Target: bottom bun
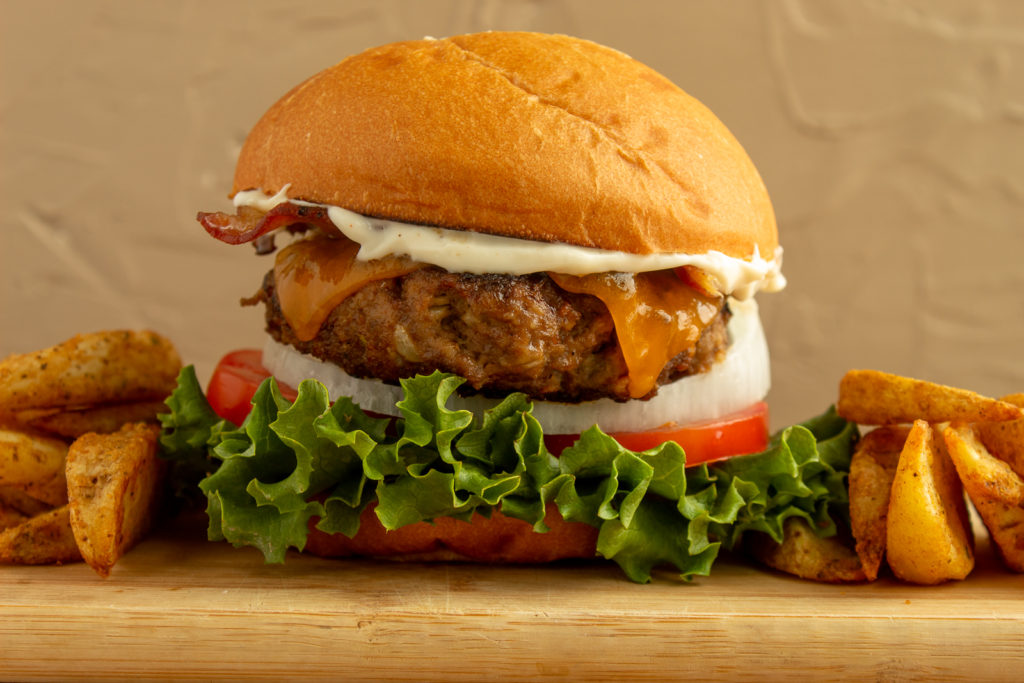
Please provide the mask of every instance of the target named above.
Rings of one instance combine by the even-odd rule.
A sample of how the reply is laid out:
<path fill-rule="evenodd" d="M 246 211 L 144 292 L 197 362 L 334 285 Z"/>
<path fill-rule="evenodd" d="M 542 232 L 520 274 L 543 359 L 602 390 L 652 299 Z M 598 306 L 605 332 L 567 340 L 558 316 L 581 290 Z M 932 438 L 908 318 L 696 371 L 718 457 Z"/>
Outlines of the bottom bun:
<path fill-rule="evenodd" d="M 368 506 L 361 515 L 359 532 L 352 538 L 339 534 L 327 534 L 311 526 L 305 552 L 324 557 L 360 556 L 410 561 L 465 561 L 487 563 L 544 563 L 562 559 L 596 558 L 597 528 L 581 522 L 565 522 L 553 504 L 548 504 L 545 522 L 550 529 L 544 533 L 535 532 L 529 523 L 503 515 L 495 509 L 489 518 L 475 513 L 469 522 L 446 517 L 429 522 L 417 522 L 389 532 L 383 527 L 374 512 L 374 505 Z"/>

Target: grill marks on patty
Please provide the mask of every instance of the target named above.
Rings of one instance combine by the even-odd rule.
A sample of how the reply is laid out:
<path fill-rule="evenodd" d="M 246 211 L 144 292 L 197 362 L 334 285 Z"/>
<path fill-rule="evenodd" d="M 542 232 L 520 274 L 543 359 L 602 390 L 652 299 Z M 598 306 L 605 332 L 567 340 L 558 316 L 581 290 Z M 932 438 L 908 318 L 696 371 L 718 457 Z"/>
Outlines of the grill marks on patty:
<path fill-rule="evenodd" d="M 604 304 L 594 296 L 565 292 L 543 273 L 523 276 L 456 274 L 430 266 L 393 279 L 368 283 L 333 310 L 314 339 L 306 342 L 298 340 L 285 320 L 275 294 L 273 270 L 266 275 L 259 293 L 244 303 L 265 302 L 267 331 L 275 340 L 341 367 L 350 375 L 396 382 L 399 378 L 440 369 L 466 377 L 468 388 L 496 396 L 519 390 L 538 400 L 577 401 L 608 397 L 623 401 L 629 398 L 627 368 L 615 334 L 613 322 Z M 707 370 L 727 347 L 728 308 L 724 306 L 695 346 L 670 361 L 659 376 L 659 384 Z"/>

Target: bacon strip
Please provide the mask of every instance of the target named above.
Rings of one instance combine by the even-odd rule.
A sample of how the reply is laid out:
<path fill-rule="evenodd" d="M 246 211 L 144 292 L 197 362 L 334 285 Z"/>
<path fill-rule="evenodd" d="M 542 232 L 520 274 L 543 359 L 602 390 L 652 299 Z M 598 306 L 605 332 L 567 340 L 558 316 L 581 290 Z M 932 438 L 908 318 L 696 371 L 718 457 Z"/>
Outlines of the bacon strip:
<path fill-rule="evenodd" d="M 323 231 L 336 233 L 340 232 L 329 218 L 325 207 L 301 205 L 290 202 L 286 202 L 276 206 L 267 213 L 248 207 L 240 207 L 237 214 L 229 214 L 222 212 L 199 212 L 196 219 L 212 237 L 228 244 L 241 244 L 251 242 L 268 233 L 281 228 L 285 228 L 298 224 L 308 224 L 319 228 Z"/>

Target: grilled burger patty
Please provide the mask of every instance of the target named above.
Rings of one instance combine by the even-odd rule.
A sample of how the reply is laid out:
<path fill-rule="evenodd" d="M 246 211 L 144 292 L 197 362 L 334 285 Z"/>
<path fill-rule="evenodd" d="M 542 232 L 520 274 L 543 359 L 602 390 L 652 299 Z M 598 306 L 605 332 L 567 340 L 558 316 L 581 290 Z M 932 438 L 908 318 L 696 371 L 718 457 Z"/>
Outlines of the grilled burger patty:
<path fill-rule="evenodd" d="M 265 276 L 261 290 L 245 304 L 266 303 L 266 330 L 277 341 L 339 366 L 350 375 L 396 382 L 400 378 L 439 369 L 466 377 L 468 387 L 484 394 L 503 395 L 517 390 L 537 399 L 572 402 L 608 397 L 618 400 L 629 400 L 627 369 L 609 312 L 597 297 L 563 291 L 544 273 L 521 276 L 453 273 L 430 266 L 393 279 L 370 282 L 342 302 L 327 318 L 314 340 L 300 341 L 285 320 L 276 296 L 273 270 Z M 716 317 L 705 329 L 696 346 L 674 357 L 660 373 L 659 385 L 708 369 L 728 346 L 726 326 L 730 313 L 724 302 Z"/>

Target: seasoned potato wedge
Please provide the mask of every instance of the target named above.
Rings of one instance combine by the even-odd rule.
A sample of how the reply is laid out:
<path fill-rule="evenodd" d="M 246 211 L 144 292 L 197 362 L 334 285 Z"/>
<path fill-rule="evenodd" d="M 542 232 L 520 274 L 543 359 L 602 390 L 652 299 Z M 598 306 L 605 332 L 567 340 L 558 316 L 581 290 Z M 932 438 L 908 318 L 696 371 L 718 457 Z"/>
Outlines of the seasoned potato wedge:
<path fill-rule="evenodd" d="M 34 498 L 21 489 L 11 486 L 6 486 L 0 485 L 0 505 L 10 508 L 28 517 L 32 517 L 43 512 L 50 510 L 53 506 L 42 501 Z"/>
<path fill-rule="evenodd" d="M 17 525 L 0 532 L 0 562 L 20 564 L 46 564 L 70 562 L 80 560 L 81 556 L 70 526 L 68 506 L 65 505 L 32 517 Z"/>
<path fill-rule="evenodd" d="M 58 345 L 36 352 L 10 356 L 0 363 L 0 561 L 39 564 L 84 559 L 100 574 L 106 576 L 118 558 L 146 532 L 159 501 L 164 463 L 157 458 L 157 415 L 167 409 L 162 402 L 173 389 L 182 363 L 170 341 L 153 332 L 116 330 L 78 335 Z"/>
<path fill-rule="evenodd" d="M 38 408 L 75 407 L 162 399 L 173 390 L 181 362 L 177 352 L 170 342 L 154 332 L 119 330 L 78 335 L 63 343 L 41 351 L 11 356 L 0 362 L 0 416 L 11 416 L 20 411 Z"/>
<path fill-rule="evenodd" d="M 974 568 L 973 538 L 962 488 L 956 470 L 945 449 L 943 439 L 936 439 L 932 426 L 922 420 L 916 420 L 913 425 L 901 452 L 890 496 L 886 533 L 886 556 L 893 573 L 902 580 L 922 584 L 935 584 L 966 577 Z"/>
<path fill-rule="evenodd" d="M 837 536 L 819 537 L 802 517 L 789 517 L 784 523 L 783 543 L 777 543 L 766 533 L 751 533 L 746 542 L 747 549 L 756 559 L 773 568 L 803 578 L 822 582 L 837 583 L 859 582 L 867 579 L 858 556 L 854 550 Z"/>
<path fill-rule="evenodd" d="M 886 547 L 886 531 L 890 494 L 900 455 L 910 431 L 906 426 L 889 426 L 876 428 L 864 435 L 858 443 L 851 460 L 849 480 L 850 515 L 851 529 L 867 580 L 872 581 L 877 578 Z"/>
<path fill-rule="evenodd" d="M 67 495 L 64 468 L 68 447 L 64 441 L 40 434 L 0 428 L 0 486 L 18 488 L 34 498 L 54 506 L 62 505 L 67 502 Z"/>
<path fill-rule="evenodd" d="M 1024 481 L 1008 464 L 993 456 L 984 445 L 971 425 L 957 424 L 947 429 L 944 435 L 950 456 L 956 467 L 964 488 L 986 526 L 1006 566 L 1016 572 L 1024 572 Z"/>
<path fill-rule="evenodd" d="M 48 411 L 35 415 L 18 413 L 17 420 L 33 428 L 72 439 L 91 432 L 100 433 L 111 433 L 120 429 L 124 424 L 132 422 L 156 422 L 157 415 L 168 410 L 162 399 L 161 400 L 111 404 L 79 409 Z"/>
<path fill-rule="evenodd" d="M 16 526 L 27 520 L 28 516 L 15 508 L 0 501 L 0 531 Z"/>
<path fill-rule="evenodd" d="M 908 423 L 918 420 L 934 423 L 957 421 L 969 422 L 1014 420 L 1024 417 L 1020 407 L 965 390 L 872 370 L 851 370 L 841 379 L 837 411 L 843 417 L 858 424 L 877 425 Z"/>
<path fill-rule="evenodd" d="M 1007 463 L 1019 476 L 1024 477 L 1024 418 L 1010 421 L 979 423 L 978 427 L 979 435 L 983 444 L 996 456 Z M 1013 394 L 1001 398 L 1005 402 L 1024 407 L 1024 394 Z"/>
<path fill-rule="evenodd" d="M 98 574 L 105 577 L 124 552 L 138 541 L 148 529 L 159 501 L 161 478 L 165 463 L 157 457 L 159 426 L 134 422 L 111 434 L 87 434 L 76 440 L 69 450 L 67 461 L 67 478 L 71 525 L 83 558 Z"/>

